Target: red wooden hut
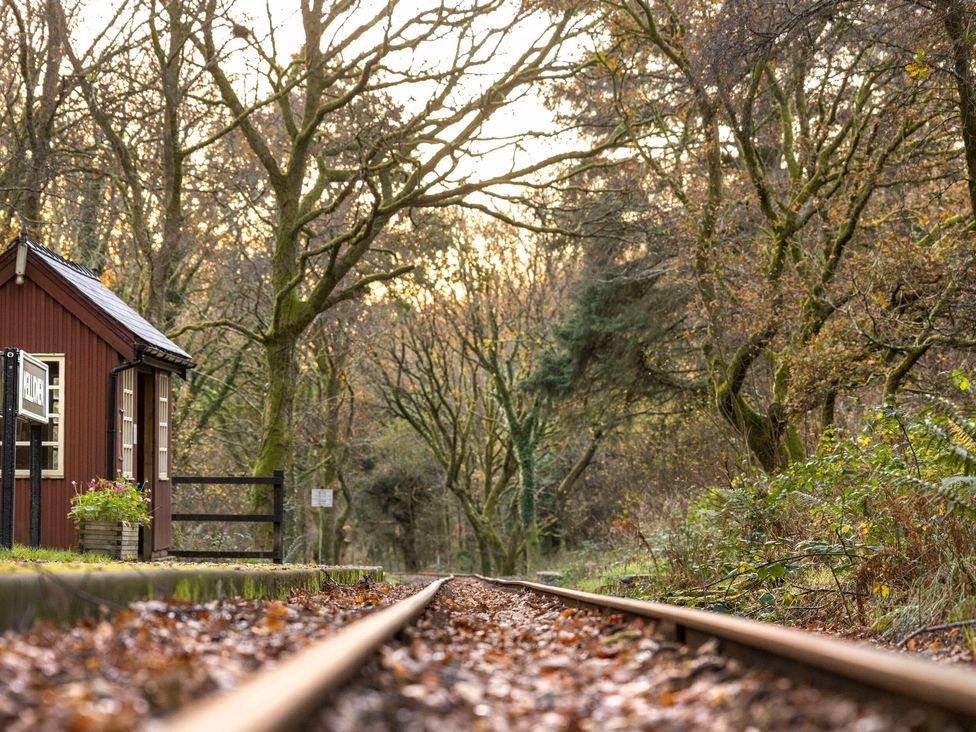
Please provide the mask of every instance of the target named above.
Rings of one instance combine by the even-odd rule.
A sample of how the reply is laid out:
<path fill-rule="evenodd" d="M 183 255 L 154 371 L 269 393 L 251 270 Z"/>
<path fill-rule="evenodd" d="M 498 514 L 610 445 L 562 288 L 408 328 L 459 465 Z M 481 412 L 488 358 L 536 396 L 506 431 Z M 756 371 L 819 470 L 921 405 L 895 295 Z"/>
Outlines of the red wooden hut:
<path fill-rule="evenodd" d="M 184 376 L 194 365 L 191 357 L 117 297 L 92 271 L 20 236 L 0 254 L 0 345 L 21 348 L 49 364 L 51 419 L 43 433 L 41 546 L 67 548 L 77 545 L 78 533 L 66 514 L 78 485 L 92 478 L 122 476 L 146 485 L 152 490 L 153 525 L 142 532 L 141 557 L 163 556 L 171 547 L 171 433 L 170 426 L 172 375 Z M 18 427 L 14 539 L 19 544 L 28 542 L 28 428 Z"/>

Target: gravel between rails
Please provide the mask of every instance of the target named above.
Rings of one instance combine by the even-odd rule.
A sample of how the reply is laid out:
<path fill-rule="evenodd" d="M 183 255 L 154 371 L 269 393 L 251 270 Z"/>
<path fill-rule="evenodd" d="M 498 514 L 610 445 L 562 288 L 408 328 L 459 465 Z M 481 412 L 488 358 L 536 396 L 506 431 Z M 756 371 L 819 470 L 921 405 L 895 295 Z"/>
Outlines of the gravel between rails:
<path fill-rule="evenodd" d="M 398 640 L 388 644 L 310 725 L 310 729 L 337 732 L 368 730 L 653 730 L 845 730 L 864 732 L 962 729 L 946 718 L 920 710 L 890 709 L 885 701 L 842 694 L 779 676 L 721 656 L 708 644 L 693 652 L 683 646 L 657 639 L 644 621 L 570 608 L 536 593 L 503 591 L 476 580 L 459 579 L 443 588 L 426 614 Z"/>
<path fill-rule="evenodd" d="M 8 633 L 0 638 L 0 731 L 126 731 L 154 721 L 207 694 L 234 687 L 245 675 L 332 633 L 361 616 L 413 594 L 419 586 L 370 585 L 334 586 L 322 592 L 293 591 L 287 601 L 230 599 L 194 604 L 171 600 L 138 602 L 100 621 L 85 621 L 66 628 L 44 623 L 23 634 Z"/>

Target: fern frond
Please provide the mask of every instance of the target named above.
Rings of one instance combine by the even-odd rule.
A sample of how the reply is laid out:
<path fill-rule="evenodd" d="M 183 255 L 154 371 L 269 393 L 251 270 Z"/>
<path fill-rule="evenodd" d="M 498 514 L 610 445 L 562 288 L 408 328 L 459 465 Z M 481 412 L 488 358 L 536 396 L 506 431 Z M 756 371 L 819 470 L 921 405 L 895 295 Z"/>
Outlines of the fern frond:
<path fill-rule="evenodd" d="M 950 417 L 946 417 L 949 428 L 956 444 L 963 448 L 971 454 L 976 456 L 976 440 L 966 430 Z"/>
<path fill-rule="evenodd" d="M 954 431 L 946 431 L 931 421 L 927 421 L 927 425 L 932 435 L 930 445 L 941 451 L 941 462 L 965 475 L 976 474 L 976 441 L 970 450 L 957 438 Z M 968 433 L 961 429 L 957 423 L 949 420 L 947 424 L 953 424 L 969 438 Z"/>
<path fill-rule="evenodd" d="M 938 495 L 950 503 L 950 510 L 957 508 L 972 516 L 976 516 L 976 476 L 957 475 L 945 478 L 936 483 L 920 479 L 909 473 L 885 473 L 895 487 L 909 486 L 921 492 Z"/>

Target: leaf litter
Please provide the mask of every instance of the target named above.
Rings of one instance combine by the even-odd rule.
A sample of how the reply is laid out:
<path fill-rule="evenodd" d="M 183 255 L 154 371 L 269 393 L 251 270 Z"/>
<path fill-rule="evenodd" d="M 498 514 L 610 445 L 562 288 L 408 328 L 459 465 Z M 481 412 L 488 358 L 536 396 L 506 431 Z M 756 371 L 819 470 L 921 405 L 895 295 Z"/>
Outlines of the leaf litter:
<path fill-rule="evenodd" d="M 842 730 L 865 732 L 962 729 L 948 719 L 919 709 L 894 708 L 883 700 L 826 690 L 721 656 L 714 641 L 695 649 L 657 637 L 652 626 L 642 620 L 572 608 L 535 593 L 503 591 L 475 580 L 459 579 L 444 587 L 418 622 L 385 647 L 323 711 L 309 729 L 336 732 L 380 730 L 478 730 L 504 732 L 512 730 L 643 730 L 677 731 Z"/>
<path fill-rule="evenodd" d="M 419 587 L 376 584 L 332 587 L 320 592 L 293 591 L 287 600 L 224 599 L 198 604 L 175 600 L 135 602 L 116 613 L 66 627 L 43 621 L 23 634 L 8 633 L 0 638 L 0 728 L 9 732 L 63 730 L 74 732 L 128 730 L 164 716 L 206 694 L 234 687 L 244 676 L 331 633 L 363 615 L 413 594 Z"/>

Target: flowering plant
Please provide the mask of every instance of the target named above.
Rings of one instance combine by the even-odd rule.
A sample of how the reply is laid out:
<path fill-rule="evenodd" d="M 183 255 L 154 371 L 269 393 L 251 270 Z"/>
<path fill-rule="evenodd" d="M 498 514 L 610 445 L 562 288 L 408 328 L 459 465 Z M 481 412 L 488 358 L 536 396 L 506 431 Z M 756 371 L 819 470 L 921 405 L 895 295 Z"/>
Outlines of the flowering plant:
<path fill-rule="evenodd" d="M 123 479 L 109 480 L 98 478 L 81 483 L 82 491 L 71 498 L 72 506 L 67 515 L 77 523 L 84 520 L 95 521 L 115 521 L 127 524 L 148 525 L 152 522 L 149 510 L 150 502 L 149 490 L 142 490 L 138 484 Z M 78 492 L 79 484 L 73 480 L 73 485 Z"/>

